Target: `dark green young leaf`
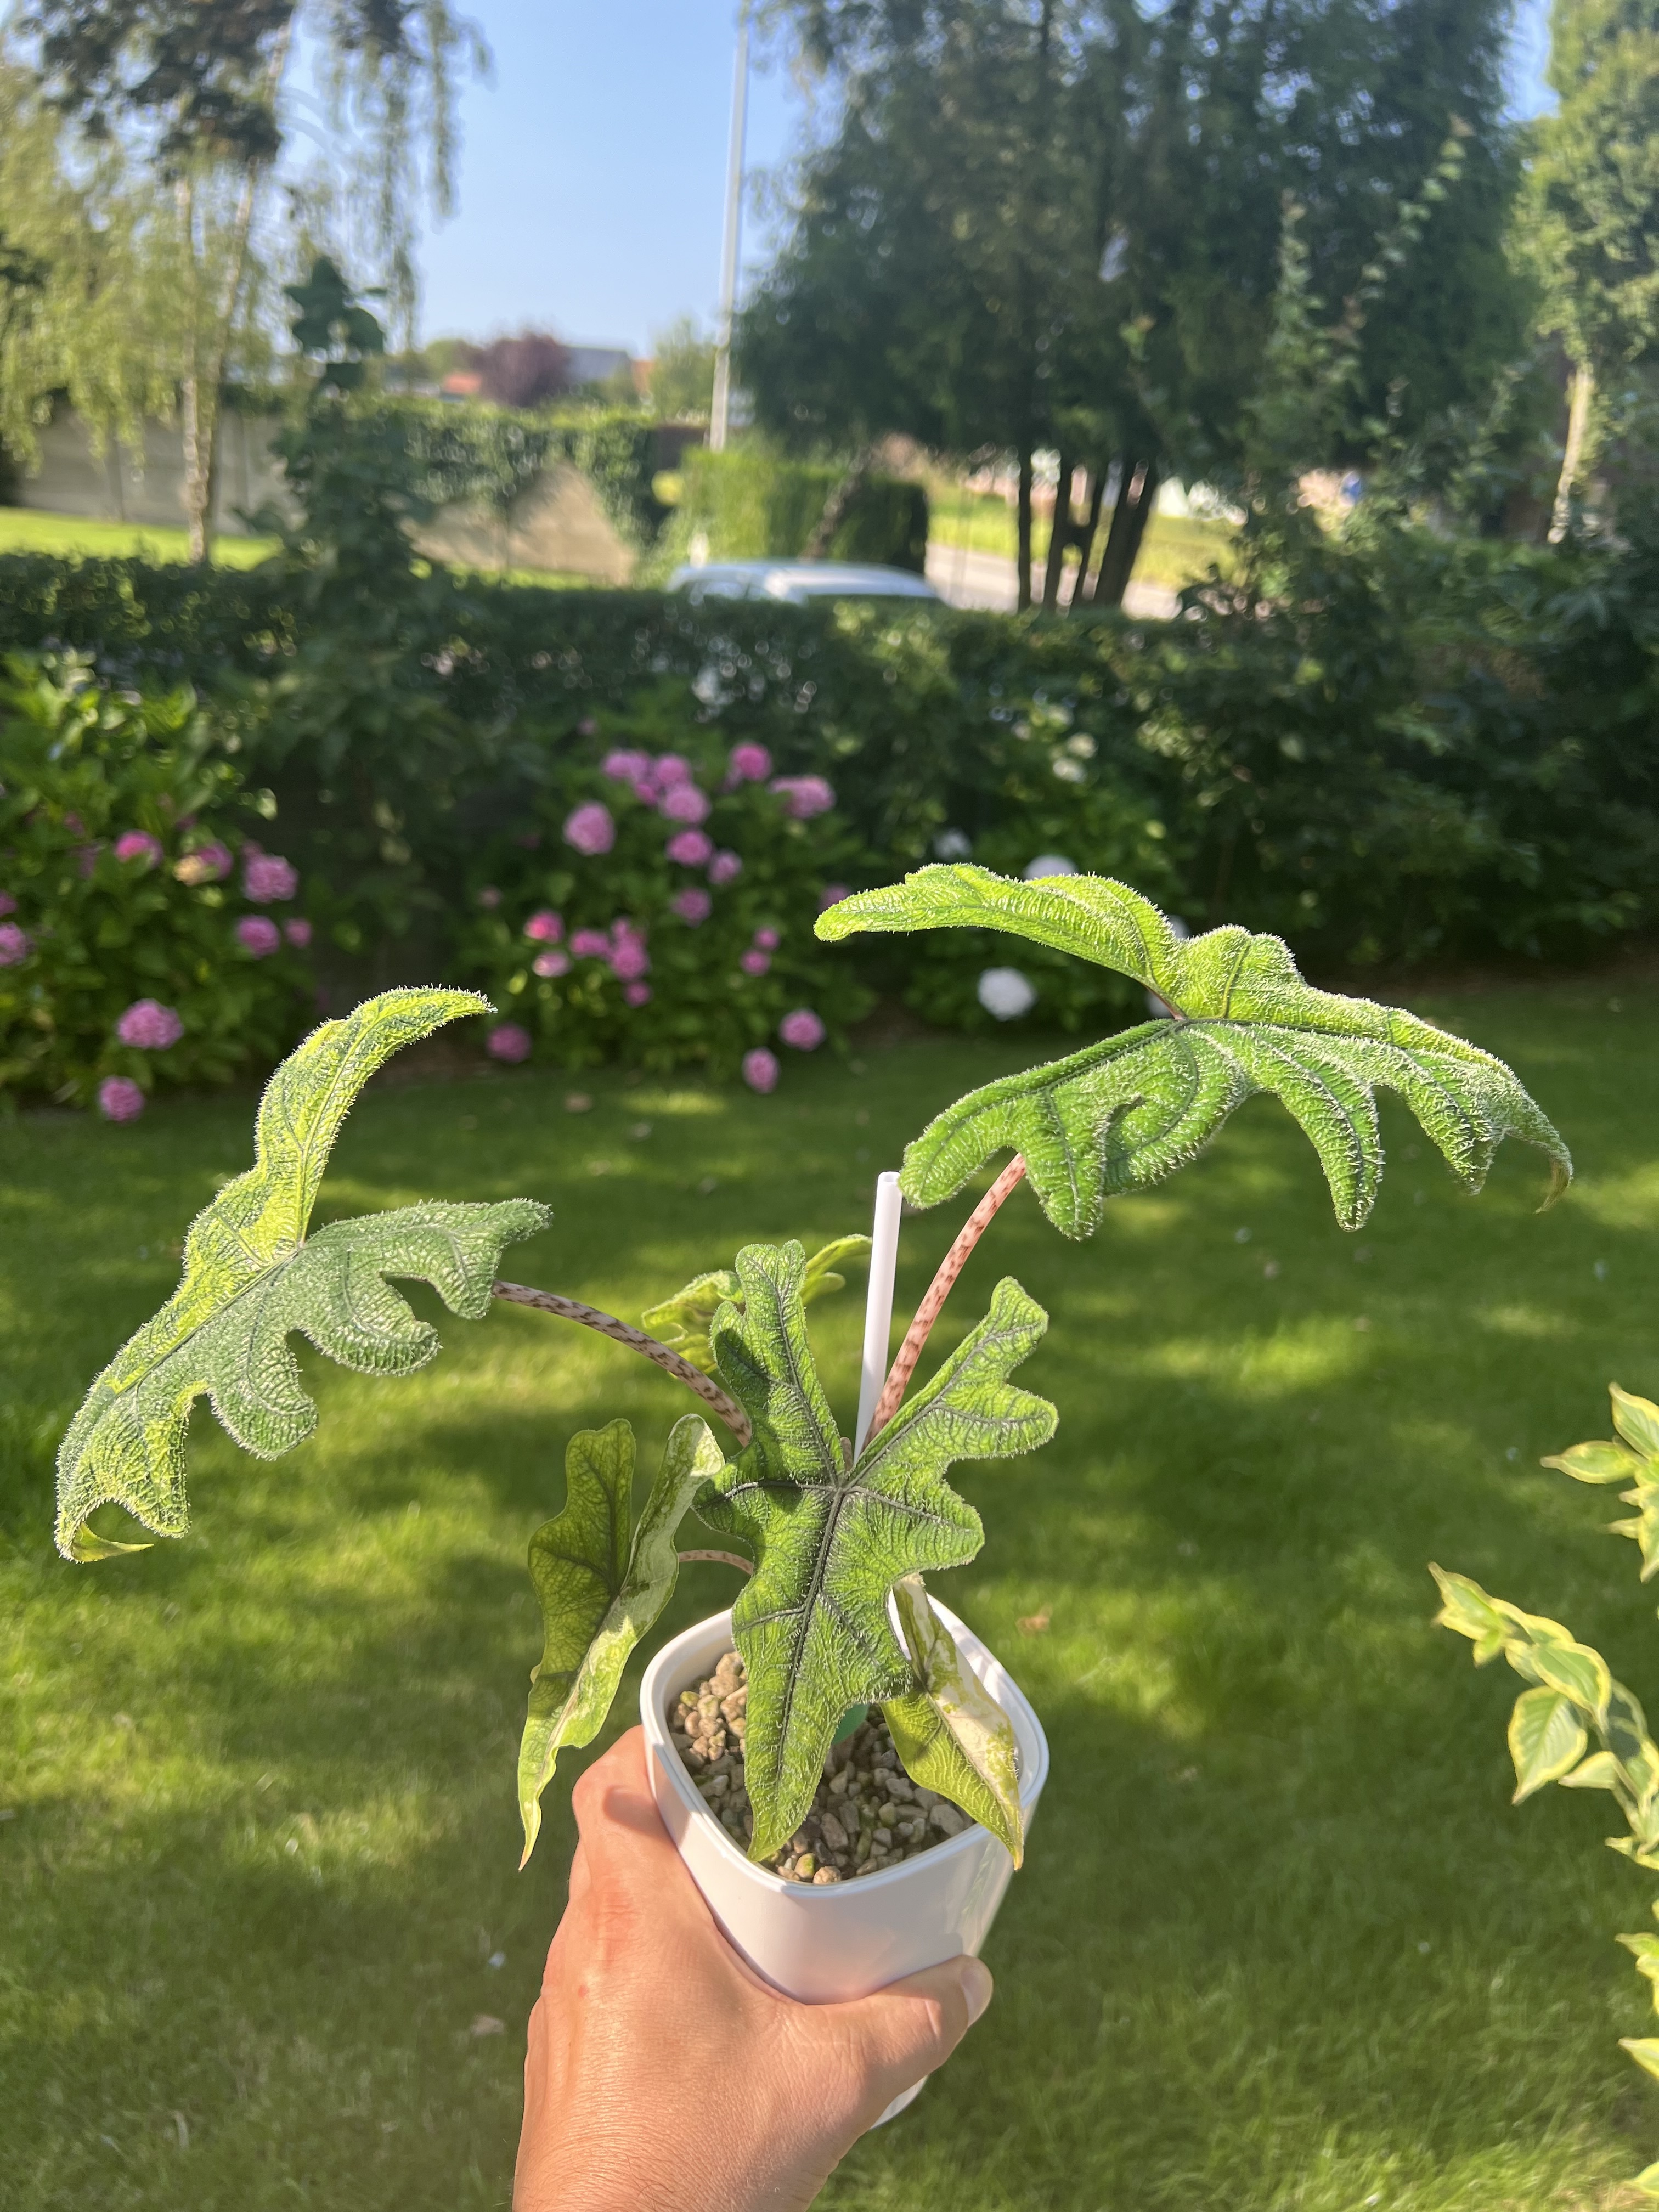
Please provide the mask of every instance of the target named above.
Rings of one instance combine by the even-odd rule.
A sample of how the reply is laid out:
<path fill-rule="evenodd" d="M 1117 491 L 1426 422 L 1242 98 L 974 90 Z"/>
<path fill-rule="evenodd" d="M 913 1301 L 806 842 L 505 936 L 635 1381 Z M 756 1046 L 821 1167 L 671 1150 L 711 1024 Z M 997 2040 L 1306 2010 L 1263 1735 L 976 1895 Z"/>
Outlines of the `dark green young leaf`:
<path fill-rule="evenodd" d="M 1047 1316 L 1010 1278 L 997 1285 L 988 1314 L 928 1383 L 850 1466 L 818 1381 L 801 1307 L 805 1259 L 799 1245 L 747 1248 L 737 1259 L 743 1300 L 721 1306 L 712 1337 L 721 1378 L 752 1418 L 753 1442 L 720 1473 L 698 1514 L 713 1526 L 747 1539 L 757 1567 L 733 1607 L 734 1638 L 749 1669 L 745 1777 L 757 1820 L 750 1856 L 763 1861 L 789 1838 L 809 1808 L 838 1723 L 848 1707 L 901 1698 L 915 1690 L 914 1669 L 887 1617 L 888 1591 L 904 1575 L 969 1560 L 983 1540 L 979 1516 L 949 1487 L 944 1472 L 955 1459 L 1006 1456 L 1033 1449 L 1054 1432 L 1054 1408 L 1006 1380 L 1042 1335 Z"/>
<path fill-rule="evenodd" d="M 544 1227 L 548 1210 L 527 1200 L 491 1205 L 428 1204 L 333 1224 L 307 1241 L 306 1231 L 333 1140 L 362 1085 L 398 1048 L 488 1004 L 472 994 L 440 989 L 387 992 L 313 1032 L 273 1074 L 258 1111 L 255 1166 L 227 1185 L 189 1228 L 181 1284 L 166 1306 L 132 1337 L 94 1382 L 59 1448 L 57 1540 L 65 1556 L 88 1560 L 123 1548 L 88 1533 L 85 1522 L 100 1504 L 116 1502 L 158 1534 L 181 1535 L 188 1524 L 184 1443 L 191 1405 L 204 1393 L 235 1441 L 258 1457 L 277 1457 L 312 1432 L 317 1409 L 304 1391 L 289 1338 L 299 1333 L 339 1363 L 364 1373 L 402 1376 L 423 1365 L 439 1349 L 437 1336 L 388 1285 L 388 1277 L 426 1280 L 461 1317 L 483 1317 L 503 1245 Z"/>
<path fill-rule="evenodd" d="M 574 1437 L 566 1455 L 567 1501 L 561 1512 L 538 1529 L 531 1542 L 528 1565 L 544 1619 L 544 1652 L 535 1669 L 519 1761 L 519 1796 L 525 1838 L 522 1864 L 528 1863 L 540 1828 L 540 1796 L 554 1773 L 559 1751 L 590 1743 L 605 1722 L 627 1661 L 672 1596 L 678 1574 L 677 1531 L 695 1495 L 725 1464 L 718 1443 L 701 1418 L 690 1414 L 676 1424 L 638 1525 L 632 1522 L 635 1437 L 626 1419 Z"/>
<path fill-rule="evenodd" d="M 735 1270 L 719 1269 L 698 1277 L 675 1295 L 643 1312 L 641 1325 L 705 1374 L 713 1374 L 715 1363 L 708 1336 L 715 1312 L 727 1300 L 741 1304 L 742 1287 Z M 803 1305 L 846 1287 L 846 1278 L 836 1270 L 848 1262 L 868 1257 L 871 1241 L 867 1236 L 849 1234 L 821 1249 L 808 1259 L 801 1293 Z"/>
<path fill-rule="evenodd" d="M 1552 1158 L 1552 1200 L 1571 1178 L 1571 1159 L 1559 1137 L 1504 1062 L 1402 1011 L 1318 991 L 1304 982 L 1283 940 L 1230 926 L 1182 941 L 1152 902 L 1114 880 L 1082 875 L 1017 883 L 971 866 L 928 866 L 898 885 L 846 898 L 818 917 L 817 934 L 833 940 L 862 931 L 967 927 L 1008 931 L 1130 975 L 1166 1002 L 1171 1017 L 1144 1024 L 1064 1059 L 988 1085 L 945 1109 L 907 1150 L 902 1186 L 915 1203 L 931 1206 L 951 1195 L 997 1151 L 1018 1151 L 1049 1219 L 1073 1237 L 1093 1233 L 1107 1198 L 1158 1182 L 1190 1162 L 1247 1097 L 1276 1095 L 1316 1146 L 1341 1224 L 1358 1228 L 1372 1206 L 1383 1164 L 1374 1094 L 1378 1087 L 1399 1091 L 1462 1182 L 1478 1191 L 1499 1141 L 1511 1134 L 1541 1147 Z"/>
<path fill-rule="evenodd" d="M 1023 1861 L 1024 1820 L 1020 1802 L 1018 1748 L 1012 1722 L 963 1660 L 954 1641 L 933 1612 L 920 1575 L 903 1577 L 893 1588 L 902 1633 L 915 1668 L 918 1686 L 909 1695 L 886 1700 L 883 1709 L 895 1747 L 911 1780 L 945 1797 L 1000 1838 L 1018 1867 Z"/>

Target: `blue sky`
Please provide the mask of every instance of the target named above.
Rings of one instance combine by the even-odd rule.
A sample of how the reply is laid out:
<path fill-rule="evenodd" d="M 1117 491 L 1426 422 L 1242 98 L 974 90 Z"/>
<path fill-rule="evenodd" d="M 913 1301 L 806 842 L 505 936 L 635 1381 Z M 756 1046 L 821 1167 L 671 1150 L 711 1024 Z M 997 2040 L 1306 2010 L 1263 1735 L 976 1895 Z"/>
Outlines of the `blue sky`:
<path fill-rule="evenodd" d="M 466 88 L 458 216 L 428 236 L 422 250 L 424 333 L 483 337 L 527 326 L 549 328 L 569 340 L 617 343 L 643 353 L 653 333 L 684 312 L 711 320 L 716 305 L 735 17 L 729 0 L 471 0 L 495 58 L 494 81 Z M 750 88 L 749 146 L 751 167 L 775 172 L 798 141 L 806 112 L 802 96 L 781 64 L 754 76 Z M 1544 104 L 1545 0 L 1522 0 L 1513 70 L 1516 111 L 1532 113 Z M 758 252 L 766 233 L 750 213 L 746 242 Z"/>

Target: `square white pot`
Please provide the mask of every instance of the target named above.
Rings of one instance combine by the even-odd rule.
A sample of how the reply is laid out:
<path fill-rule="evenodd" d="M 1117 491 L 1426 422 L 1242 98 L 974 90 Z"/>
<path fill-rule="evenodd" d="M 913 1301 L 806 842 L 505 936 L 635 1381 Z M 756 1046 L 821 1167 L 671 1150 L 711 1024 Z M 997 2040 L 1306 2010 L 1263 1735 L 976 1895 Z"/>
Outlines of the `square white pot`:
<path fill-rule="evenodd" d="M 994 1918 L 1013 1868 L 1005 1845 L 979 1825 L 879 1874 L 823 1887 L 793 1882 L 749 1860 L 706 1807 L 672 1743 L 665 1715 L 680 1692 L 708 1676 L 732 1643 L 729 1611 L 692 1627 L 662 1649 L 646 1672 L 640 1700 L 655 1802 L 681 1856 L 727 1939 L 768 1981 L 793 1997 L 813 2003 L 855 1998 L 910 1973 L 966 1953 L 977 1955 Z M 933 1607 L 970 1667 L 1012 1721 L 1019 1752 L 1021 1801 L 1028 1830 L 1049 1767 L 1047 1741 L 1033 1709 L 992 1652 L 935 1597 Z M 881 2117 L 888 2118 L 916 2095 L 920 2083 Z"/>

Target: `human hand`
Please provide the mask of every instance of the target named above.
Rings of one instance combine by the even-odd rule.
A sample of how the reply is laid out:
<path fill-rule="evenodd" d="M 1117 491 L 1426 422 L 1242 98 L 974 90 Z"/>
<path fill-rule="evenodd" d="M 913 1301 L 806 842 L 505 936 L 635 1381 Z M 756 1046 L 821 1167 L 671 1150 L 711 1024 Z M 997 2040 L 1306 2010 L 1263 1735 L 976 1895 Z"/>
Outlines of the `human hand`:
<path fill-rule="evenodd" d="M 853 2002 L 808 2006 L 781 1995 L 755 1973 L 726 1941 L 665 1829 L 651 1792 L 643 1729 L 635 1728 L 586 1771 L 573 1793 L 580 1834 L 565 1913 L 555 1936 L 529 2029 L 525 2116 L 514 2185 L 514 2212 L 793 2212 L 810 2204 L 840 2159 L 896 2096 L 943 2063 L 990 2001 L 992 1978 L 980 1961 L 963 1956 Z"/>

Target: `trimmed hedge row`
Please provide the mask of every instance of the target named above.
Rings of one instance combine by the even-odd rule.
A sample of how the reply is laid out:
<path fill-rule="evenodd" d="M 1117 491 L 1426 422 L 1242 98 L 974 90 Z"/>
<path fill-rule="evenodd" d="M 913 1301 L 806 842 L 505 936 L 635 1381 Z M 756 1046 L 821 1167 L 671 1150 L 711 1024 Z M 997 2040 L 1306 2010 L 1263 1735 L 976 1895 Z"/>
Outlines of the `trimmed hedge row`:
<path fill-rule="evenodd" d="M 285 848 L 329 893 L 326 938 L 381 978 L 447 957 L 457 936 L 450 896 L 478 847 L 591 772 L 592 743 L 635 742 L 641 711 L 661 732 L 765 744 L 779 772 L 827 775 L 862 852 L 850 879 L 879 881 L 943 850 L 1017 872 L 1043 852 L 1132 880 L 1198 927 L 1224 919 L 1282 933 L 1312 968 L 1392 969 L 1431 959 L 1573 957 L 1651 923 L 1659 865 L 1659 548 L 1526 550 L 1401 532 L 1366 550 L 1332 546 L 1321 575 L 1267 606 L 1196 598 L 1175 623 L 708 603 L 642 592 L 554 593 L 434 573 L 402 586 L 372 641 L 307 630 L 280 565 L 240 574 L 17 556 L 0 561 L 0 644 L 75 646 L 123 684 L 192 682 L 210 702 L 249 775 L 275 793 Z M 998 948 L 953 937 L 860 954 L 878 988 L 908 990 L 933 1018 L 982 1022 L 974 985 Z M 1041 991 L 1032 1023 L 1082 1027 L 1126 1000 L 1109 979 L 1019 952 Z"/>

